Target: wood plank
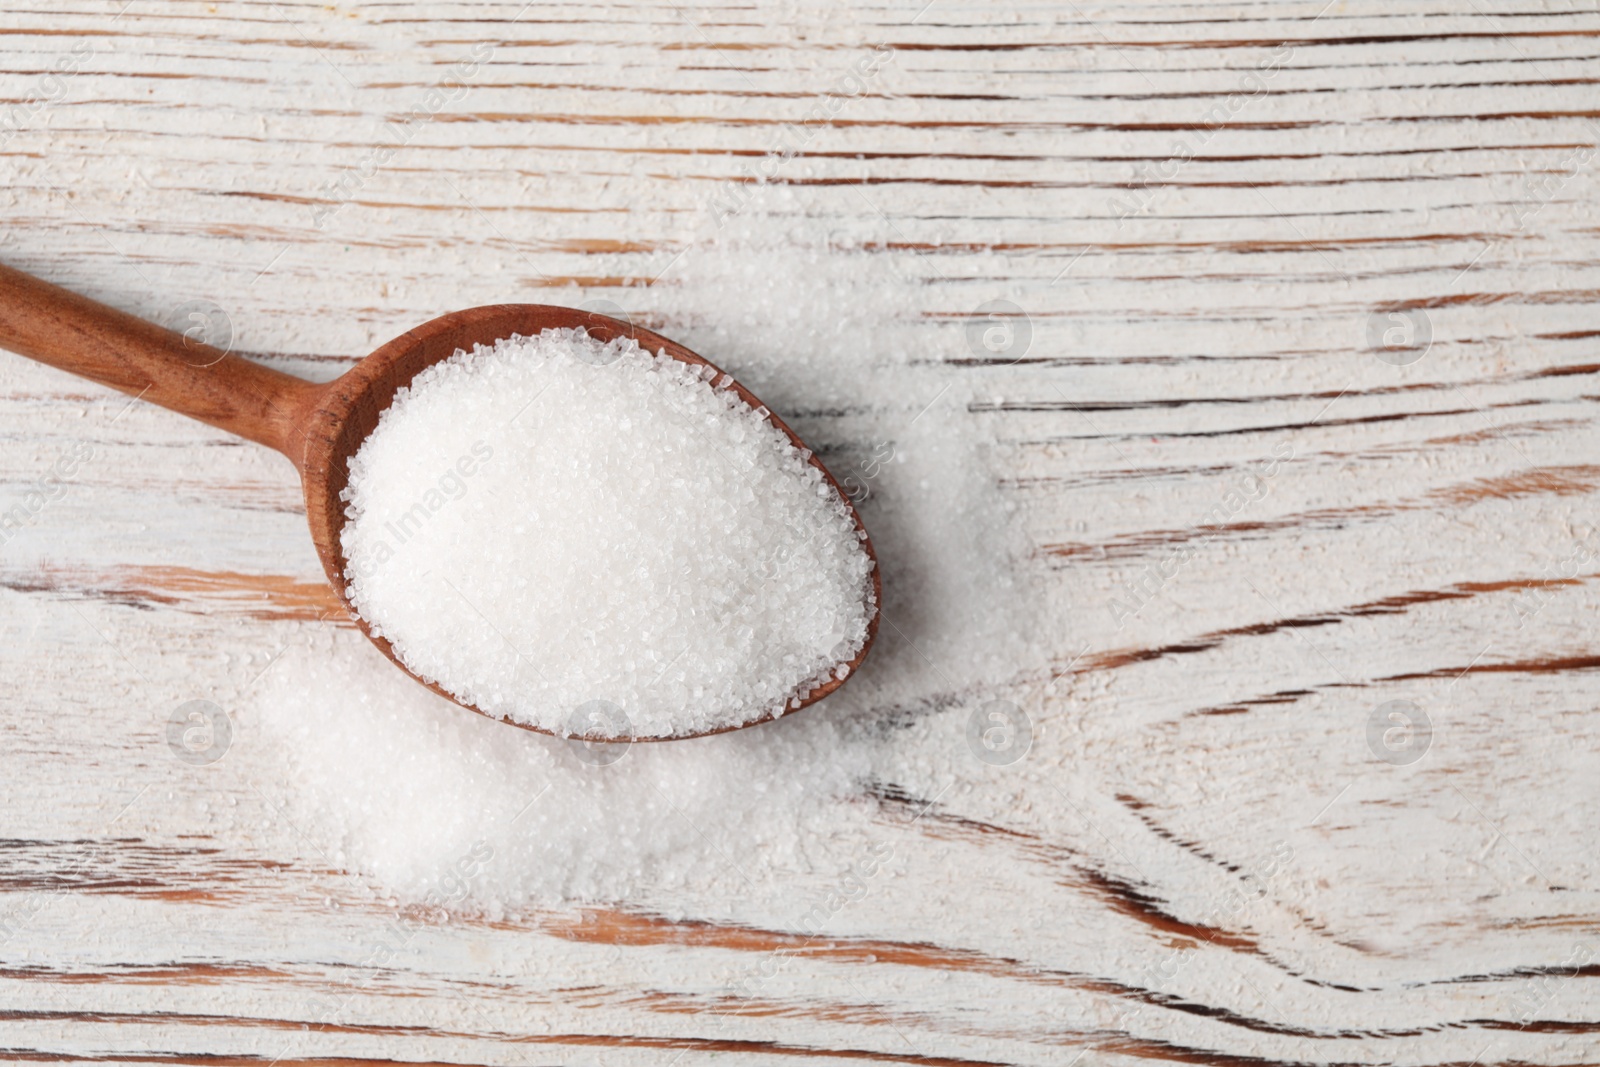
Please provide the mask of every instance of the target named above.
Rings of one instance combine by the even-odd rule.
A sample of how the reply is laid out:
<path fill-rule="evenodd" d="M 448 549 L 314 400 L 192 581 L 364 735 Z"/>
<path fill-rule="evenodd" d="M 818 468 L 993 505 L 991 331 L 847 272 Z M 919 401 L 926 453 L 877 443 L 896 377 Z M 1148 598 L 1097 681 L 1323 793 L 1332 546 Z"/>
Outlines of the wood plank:
<path fill-rule="evenodd" d="M 228 758 L 203 768 L 174 761 L 163 736 L 170 709 L 197 696 L 243 710 L 262 671 L 333 624 L 291 471 L 278 457 L 14 357 L 0 360 L 0 514 L 76 447 L 92 452 L 62 494 L 0 544 L 0 1057 L 17 1062 L 280 1064 L 799 1063 L 1581 1064 L 1600 1056 L 1600 914 L 1592 837 L 1600 665 L 1595 647 L 1599 240 L 1594 211 L 1600 9 L 1559 0 L 905 3 L 317 4 L 67 0 L 0 11 L 0 259 L 152 319 L 202 299 L 226 311 L 234 349 L 321 379 L 428 316 L 487 301 L 611 302 L 734 371 L 845 470 L 889 440 L 901 454 L 863 505 L 893 583 L 878 676 L 833 715 L 874 724 L 868 781 L 828 805 L 804 870 L 741 855 L 754 891 L 718 864 L 620 901 L 539 903 L 496 917 L 407 910 L 304 830 L 269 746 L 245 713 Z M 1028 709 L 1035 746 L 1020 764 L 988 767 L 964 748 L 965 714 L 996 695 Z M 992 542 L 948 546 L 935 537 L 949 508 L 918 485 L 954 461 L 972 466 L 967 500 L 995 515 Z M 1433 726 L 1423 758 L 1389 764 L 1368 747 L 1369 721 L 1390 700 L 1424 708 Z M 1026 352 L 995 357 L 966 341 L 973 310 L 995 298 L 1017 304 L 1032 336 Z M 844 907 L 823 906 L 857 856 L 881 846 L 893 859 Z M 787 316 L 816 318 L 781 359 L 748 349 L 748 335 Z M 1383 330 L 1426 328 L 1426 354 L 1398 367 L 1376 355 Z M 1011 537 L 1030 555 L 1007 590 L 976 580 Z M 783 301 L 739 307 L 757 269 L 783 280 Z M 945 605 L 966 595 L 996 632 L 973 637 Z M 834 373 L 860 352 L 878 369 L 850 396 Z M 810 135 L 765 185 L 751 177 L 800 130 Z M 855 94 L 839 87 L 880 45 L 889 56 Z M 800 126 L 828 92 L 849 94 L 827 125 Z M 426 94 L 452 76 L 466 91 L 433 109 Z"/>

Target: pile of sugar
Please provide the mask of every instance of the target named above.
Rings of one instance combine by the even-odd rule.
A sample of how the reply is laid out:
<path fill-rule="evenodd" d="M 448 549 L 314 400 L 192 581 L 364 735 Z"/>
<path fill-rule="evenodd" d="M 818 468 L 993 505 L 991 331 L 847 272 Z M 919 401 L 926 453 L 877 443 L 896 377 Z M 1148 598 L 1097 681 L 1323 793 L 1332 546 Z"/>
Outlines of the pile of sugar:
<path fill-rule="evenodd" d="M 485 712 L 565 735 L 656 737 L 700 733 L 782 713 L 829 679 L 846 677 L 846 665 L 864 645 L 873 611 L 871 563 L 848 508 L 803 450 L 707 369 L 643 350 L 626 337 L 603 343 L 579 330 L 549 330 L 461 352 L 427 369 L 401 390 L 351 461 L 343 542 L 351 601 L 373 632 L 388 639 L 408 669 Z"/>
<path fill-rule="evenodd" d="M 264 714 L 246 724 L 250 738 L 264 733 L 282 754 L 285 765 L 262 778 L 294 783 L 290 815 L 300 848 L 311 842 L 324 862 L 369 874 L 388 896 L 443 904 L 451 911 L 503 911 L 530 901 L 623 898 L 645 885 L 666 893 L 686 884 L 720 886 L 729 896 L 770 891 L 783 873 L 805 868 L 824 843 L 860 824 L 826 799 L 847 794 L 868 771 L 867 749 L 818 707 L 760 727 L 689 741 L 590 746 L 523 731 L 462 710 L 398 672 L 358 632 L 319 630 L 293 642 L 260 682 L 253 699 Z"/>

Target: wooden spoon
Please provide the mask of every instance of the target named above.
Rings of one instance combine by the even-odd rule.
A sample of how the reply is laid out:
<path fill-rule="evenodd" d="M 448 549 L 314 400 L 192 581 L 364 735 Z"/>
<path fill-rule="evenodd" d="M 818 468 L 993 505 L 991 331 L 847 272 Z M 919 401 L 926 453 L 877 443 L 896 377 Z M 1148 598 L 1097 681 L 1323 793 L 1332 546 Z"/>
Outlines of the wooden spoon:
<path fill-rule="evenodd" d="M 348 463 L 398 391 L 425 368 L 465 348 L 517 334 L 531 336 L 545 329 L 582 327 L 602 342 L 625 335 L 652 352 L 659 351 L 688 364 L 712 367 L 704 358 L 666 338 L 615 319 L 574 309 L 547 305 L 488 305 L 435 318 L 383 345 L 331 383 L 313 383 L 252 363 L 0 264 L 0 347 L 152 402 L 282 452 L 301 474 L 310 531 L 331 586 L 363 631 L 390 660 L 405 671 L 388 640 L 374 635 L 349 604 L 340 534 L 345 515 L 341 494 L 348 482 Z M 866 643 L 848 665 L 852 678 L 872 646 L 878 628 L 881 585 L 872 545 L 848 496 L 813 453 L 810 461 L 839 495 L 862 534 L 864 548 L 871 560 L 874 598 Z M 801 701 L 807 707 L 836 690 L 845 680 L 832 677 Z M 486 713 L 413 674 L 415 680 L 469 710 Z M 766 417 L 800 449 L 806 447 L 782 420 L 771 414 Z M 729 386 L 754 410 L 765 406 L 741 384 Z M 602 741 L 619 739 L 575 734 L 582 740 Z M 776 718 L 770 714 L 744 726 Z"/>

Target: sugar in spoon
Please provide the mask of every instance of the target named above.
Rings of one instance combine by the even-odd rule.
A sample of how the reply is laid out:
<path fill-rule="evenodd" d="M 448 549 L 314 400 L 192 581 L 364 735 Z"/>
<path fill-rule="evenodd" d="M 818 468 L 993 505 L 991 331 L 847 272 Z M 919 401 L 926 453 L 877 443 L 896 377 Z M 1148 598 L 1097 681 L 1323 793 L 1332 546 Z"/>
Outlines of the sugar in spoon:
<path fill-rule="evenodd" d="M 435 318 L 386 343 L 330 383 L 315 383 L 276 371 L 179 334 L 0 264 L 0 347 L 143 399 L 276 450 L 288 458 L 301 477 L 310 532 L 331 587 L 368 638 L 396 665 L 419 683 L 473 712 L 488 714 L 408 671 L 388 642 L 350 609 L 340 532 L 346 516 L 341 496 L 349 481 L 349 462 L 400 389 L 426 368 L 462 350 L 514 335 L 532 336 L 545 329 L 581 327 L 602 343 L 626 336 L 646 350 L 722 373 L 701 356 L 658 334 L 606 316 L 552 305 L 506 304 L 475 307 Z M 874 562 L 867 637 L 842 677 L 831 677 L 798 701 L 801 708 L 824 698 L 852 677 L 872 646 L 879 624 L 880 581 L 872 546 L 850 500 L 813 452 L 809 459 L 840 498 L 861 534 L 863 549 Z M 770 410 L 730 375 L 728 387 L 754 410 Z M 735 727 L 644 740 L 675 740 L 740 728 L 775 718 L 775 712 Z M 771 411 L 765 417 L 800 449 L 808 451 L 798 436 Z M 552 732 L 510 720 L 499 720 L 541 732 Z"/>

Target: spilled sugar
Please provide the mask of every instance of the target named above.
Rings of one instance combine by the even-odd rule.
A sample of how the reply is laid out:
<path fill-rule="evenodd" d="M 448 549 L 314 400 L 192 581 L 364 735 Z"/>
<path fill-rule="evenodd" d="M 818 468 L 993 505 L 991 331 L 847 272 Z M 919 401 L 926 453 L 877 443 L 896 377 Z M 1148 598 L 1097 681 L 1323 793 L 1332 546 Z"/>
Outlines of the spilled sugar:
<path fill-rule="evenodd" d="M 1035 744 L 1055 622 L 1044 615 L 1046 571 L 1034 568 L 1022 516 L 996 482 L 1005 446 L 972 402 L 985 396 L 983 372 L 952 361 L 968 354 L 960 323 L 930 327 L 929 289 L 897 271 L 895 258 L 817 234 L 790 187 L 758 189 L 749 207 L 682 255 L 658 286 L 606 294 L 731 373 L 778 410 L 854 494 L 877 551 L 883 579 L 883 629 L 859 675 L 828 700 L 772 723 L 696 741 L 588 748 L 516 730 L 453 707 L 405 678 L 355 633 L 298 635 L 240 706 L 242 744 L 235 767 L 263 784 L 301 839 L 405 901 L 442 896 L 456 909 L 494 911 L 565 901 L 625 901 L 635 906 L 711 914 L 741 899 L 781 899 L 798 884 L 791 875 L 836 871 L 861 852 L 856 831 L 875 817 L 873 797 L 886 787 L 929 799 L 954 796 L 954 783 L 1015 773 L 978 762 L 964 736 L 971 713 L 998 696 L 1034 715 Z M 758 349 L 745 340 L 774 328 L 786 339 L 781 351 Z M 471 858 L 480 841 L 494 852 L 486 864 Z"/>
<path fill-rule="evenodd" d="M 351 603 L 411 671 L 492 715 L 556 732 L 594 737 L 663 737 L 698 734 L 784 713 L 825 682 L 843 678 L 865 642 L 875 602 L 869 558 L 849 510 L 806 453 L 706 368 L 644 351 L 626 337 L 603 343 L 579 330 L 551 330 L 461 352 L 425 370 L 400 392 L 351 461 L 343 541 Z"/>
<path fill-rule="evenodd" d="M 338 865 L 366 872 L 399 898 L 421 901 L 432 891 L 455 904 L 452 878 L 468 874 L 475 901 L 505 905 L 552 899 L 620 899 L 641 885 L 669 889 L 729 864 L 729 849 L 740 857 L 729 876 L 739 880 L 803 866 L 807 838 L 837 829 L 838 815 L 821 801 L 846 794 L 868 769 L 864 747 L 847 739 L 848 728 L 812 711 L 746 731 L 668 743 L 588 745 L 516 729 L 461 709 L 397 672 L 361 635 L 344 630 L 293 646 L 260 684 L 259 707 L 270 709 L 265 728 L 286 754 L 296 823 Z M 708 829 L 722 855 L 707 846 Z"/>

